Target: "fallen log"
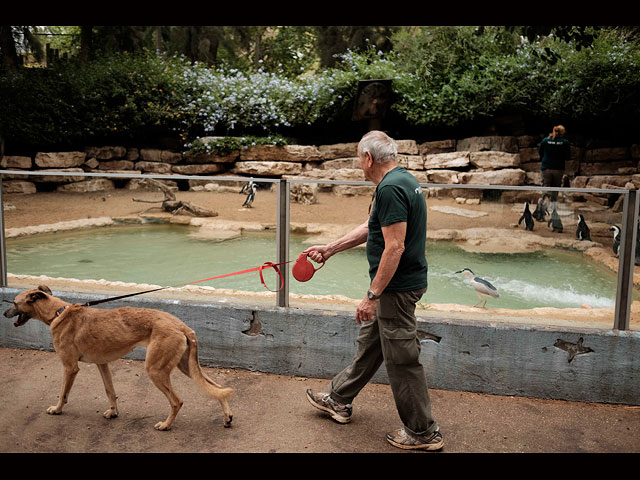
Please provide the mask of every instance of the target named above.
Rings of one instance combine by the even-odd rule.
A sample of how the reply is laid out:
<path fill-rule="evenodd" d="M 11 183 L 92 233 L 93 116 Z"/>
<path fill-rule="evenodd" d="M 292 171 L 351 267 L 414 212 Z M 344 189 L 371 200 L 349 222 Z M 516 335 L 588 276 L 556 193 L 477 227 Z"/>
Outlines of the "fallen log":
<path fill-rule="evenodd" d="M 161 203 L 160 207 L 152 207 L 139 213 L 144 213 L 154 208 L 160 208 L 174 215 L 185 214 L 200 217 L 213 217 L 218 215 L 218 213 L 189 202 L 177 200 L 175 195 L 169 187 L 162 183 L 154 179 L 144 179 L 141 181 L 162 191 L 164 198 L 163 200 L 150 200 L 135 198 L 132 201 L 148 203 Z"/>

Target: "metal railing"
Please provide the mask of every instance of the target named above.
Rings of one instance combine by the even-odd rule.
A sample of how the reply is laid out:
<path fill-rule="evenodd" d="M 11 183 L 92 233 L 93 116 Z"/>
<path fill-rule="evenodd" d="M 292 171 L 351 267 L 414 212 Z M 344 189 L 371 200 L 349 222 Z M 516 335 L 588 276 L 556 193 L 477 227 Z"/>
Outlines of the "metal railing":
<path fill-rule="evenodd" d="M 0 205 L 4 206 L 2 194 L 2 175 L 91 177 L 110 178 L 132 178 L 168 180 L 209 180 L 217 182 L 238 181 L 245 182 L 250 181 L 275 184 L 277 189 L 276 263 L 282 263 L 283 284 L 277 295 L 276 302 L 278 307 L 289 307 L 289 264 L 290 208 L 290 185 L 298 183 L 331 185 L 374 186 L 373 182 L 301 178 L 295 179 L 285 179 L 262 177 L 228 177 L 224 176 L 147 174 L 81 172 L 52 172 L 0 170 Z M 529 186 L 510 186 L 496 185 L 419 183 L 424 188 L 459 189 L 552 192 L 624 195 L 621 228 L 621 236 L 613 330 L 629 330 L 633 283 L 633 276 L 640 197 L 635 190 Z M 0 287 L 4 288 L 8 286 L 7 275 L 4 208 L 0 208 Z"/>

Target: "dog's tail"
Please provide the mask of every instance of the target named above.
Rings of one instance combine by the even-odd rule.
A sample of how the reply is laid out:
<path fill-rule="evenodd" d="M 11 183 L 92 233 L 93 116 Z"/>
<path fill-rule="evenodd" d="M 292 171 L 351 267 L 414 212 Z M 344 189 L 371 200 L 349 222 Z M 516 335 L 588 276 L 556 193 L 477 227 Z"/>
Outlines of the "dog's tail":
<path fill-rule="evenodd" d="M 223 387 L 212 380 L 202 369 L 199 363 L 198 356 L 198 352 L 197 339 L 194 331 L 186 333 L 188 348 L 188 357 L 189 375 L 204 392 L 210 397 L 220 401 L 224 401 L 234 393 L 234 389 L 227 387 Z"/>

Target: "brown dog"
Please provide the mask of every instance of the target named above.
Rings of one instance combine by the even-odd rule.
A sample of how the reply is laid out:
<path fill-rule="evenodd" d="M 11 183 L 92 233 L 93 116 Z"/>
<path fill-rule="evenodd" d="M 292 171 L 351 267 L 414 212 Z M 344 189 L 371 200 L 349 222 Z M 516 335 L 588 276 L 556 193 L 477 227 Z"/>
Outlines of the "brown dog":
<path fill-rule="evenodd" d="M 68 399 L 69 393 L 78 370 L 78 361 L 96 364 L 102 376 L 110 407 L 104 414 L 105 419 L 118 416 L 116 397 L 108 363 L 124 356 L 137 346 L 146 346 L 145 367 L 152 382 L 169 399 L 171 410 L 166 420 L 155 425 L 156 430 L 169 430 L 183 403 L 171 385 L 170 374 L 176 366 L 189 377 L 210 397 L 219 401 L 223 409 L 225 427 L 231 426 L 232 416 L 227 400 L 234 390 L 230 388 L 223 388 L 208 377 L 199 366 L 196 333 L 176 317 L 168 313 L 153 309 L 126 307 L 111 309 L 97 309 L 77 304 L 73 305 L 53 296 L 50 289 L 44 285 L 22 292 L 14 298 L 14 306 L 3 314 L 9 318 L 18 316 L 15 326 L 21 326 L 31 318 L 40 320 L 50 327 L 55 349 L 63 363 L 64 375 L 58 404 L 47 408 L 48 414 L 60 414 Z"/>

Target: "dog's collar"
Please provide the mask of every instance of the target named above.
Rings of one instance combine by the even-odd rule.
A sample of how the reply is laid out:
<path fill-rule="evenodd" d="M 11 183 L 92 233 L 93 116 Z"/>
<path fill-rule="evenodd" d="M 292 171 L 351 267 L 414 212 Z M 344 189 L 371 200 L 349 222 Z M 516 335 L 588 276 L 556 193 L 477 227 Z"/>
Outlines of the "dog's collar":
<path fill-rule="evenodd" d="M 68 305 L 62 307 L 56 311 L 54 316 L 49 323 L 49 325 L 58 317 L 63 313 L 66 308 L 68 308 Z"/>

